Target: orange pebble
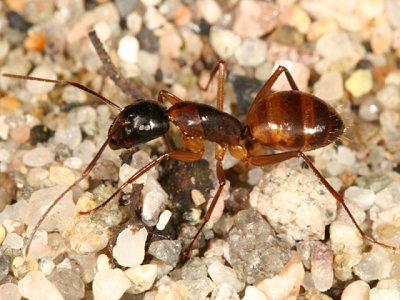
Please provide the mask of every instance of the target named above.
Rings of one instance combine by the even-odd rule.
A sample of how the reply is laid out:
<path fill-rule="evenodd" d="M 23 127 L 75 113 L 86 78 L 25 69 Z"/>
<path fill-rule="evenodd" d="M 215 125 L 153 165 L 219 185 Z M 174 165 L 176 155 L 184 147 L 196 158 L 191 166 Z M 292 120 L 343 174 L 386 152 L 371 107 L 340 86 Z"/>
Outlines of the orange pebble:
<path fill-rule="evenodd" d="M 47 40 L 46 36 L 42 33 L 38 32 L 39 33 L 35 33 L 27 37 L 24 42 L 24 46 L 27 51 L 42 51 L 46 45 L 47 44 Z"/>
<path fill-rule="evenodd" d="M 15 96 L 7 95 L 8 96 L 1 97 L 0 100 L 0 114 L 3 114 L 13 109 L 19 108 L 23 105 L 21 103 Z"/>

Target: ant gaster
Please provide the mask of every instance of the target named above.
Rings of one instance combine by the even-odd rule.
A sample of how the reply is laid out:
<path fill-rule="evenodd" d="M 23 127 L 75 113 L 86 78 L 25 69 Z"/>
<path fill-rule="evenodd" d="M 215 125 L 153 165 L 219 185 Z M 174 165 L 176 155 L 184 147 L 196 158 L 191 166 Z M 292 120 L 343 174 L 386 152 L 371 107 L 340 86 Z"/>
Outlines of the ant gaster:
<path fill-rule="evenodd" d="M 288 70 L 282 66 L 278 67 L 257 94 L 248 111 L 245 125 L 228 113 L 223 112 L 223 104 L 225 63 L 220 60 L 210 75 L 206 90 L 217 74 L 217 107 L 183 100 L 165 90 L 159 91 L 158 100 L 138 100 L 134 103 L 122 108 L 94 91 L 78 83 L 64 80 L 55 80 L 11 74 L 3 74 L 3 76 L 22 79 L 49 82 L 62 85 L 72 85 L 98 97 L 119 112 L 109 129 L 107 138 L 79 178 L 54 200 L 36 224 L 26 246 L 26 254 L 28 254 L 33 237 L 46 216 L 65 194 L 89 174 L 107 145 L 112 149 L 129 148 L 165 135 L 171 123 L 178 127 L 181 132 L 186 150 L 169 150 L 140 169 L 118 188 L 107 200 L 97 207 L 81 214 L 93 213 L 104 206 L 127 186 L 162 161 L 170 159 L 186 162 L 192 162 L 202 159 L 204 152 L 204 141 L 215 142 L 216 171 L 218 182 L 218 188 L 205 215 L 203 222 L 183 254 L 186 258 L 189 254 L 195 241 L 210 218 L 225 183 L 225 178 L 222 163 L 227 150 L 236 158 L 256 166 L 266 166 L 297 157 L 303 159 L 320 181 L 343 207 L 364 239 L 389 249 L 397 250 L 397 248 L 380 242 L 366 235 L 359 226 L 346 205 L 342 196 L 337 192 L 332 187 L 303 152 L 323 147 L 337 140 L 345 129 L 344 123 L 333 107 L 313 95 L 300 91 Z M 267 155 L 251 155 L 245 147 L 246 141 L 251 141 L 281 152 Z M 293 90 L 270 93 L 272 86 L 283 72 Z M 162 104 L 165 99 L 172 105 L 167 109 Z"/>

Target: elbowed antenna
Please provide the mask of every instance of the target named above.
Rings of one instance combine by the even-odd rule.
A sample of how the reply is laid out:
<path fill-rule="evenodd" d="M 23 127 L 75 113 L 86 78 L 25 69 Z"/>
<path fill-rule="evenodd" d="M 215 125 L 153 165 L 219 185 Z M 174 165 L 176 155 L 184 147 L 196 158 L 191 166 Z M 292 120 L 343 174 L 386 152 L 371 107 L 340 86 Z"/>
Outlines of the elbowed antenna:
<path fill-rule="evenodd" d="M 37 81 L 53 83 L 60 85 L 70 85 L 82 90 L 97 97 L 110 106 L 118 110 L 118 111 L 122 111 L 122 108 L 110 100 L 89 88 L 82 85 L 76 82 L 64 80 L 56 80 L 44 78 L 29 76 L 12 74 L 8 73 L 3 73 L 2 76 L 7 77 L 19 79 Z"/>

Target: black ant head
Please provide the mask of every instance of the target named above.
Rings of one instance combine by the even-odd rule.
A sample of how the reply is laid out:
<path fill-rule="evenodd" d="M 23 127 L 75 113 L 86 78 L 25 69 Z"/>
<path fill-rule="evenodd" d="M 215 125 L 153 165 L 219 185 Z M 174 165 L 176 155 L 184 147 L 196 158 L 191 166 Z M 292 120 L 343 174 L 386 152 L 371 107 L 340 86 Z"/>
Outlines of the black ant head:
<path fill-rule="evenodd" d="M 119 114 L 114 121 L 109 130 L 109 134 L 112 135 L 109 144 L 111 149 L 131 148 L 133 146 L 145 143 L 161 136 L 167 132 L 169 128 L 169 120 L 164 107 L 156 101 L 150 100 L 139 100 L 131 105 L 126 106 Z"/>

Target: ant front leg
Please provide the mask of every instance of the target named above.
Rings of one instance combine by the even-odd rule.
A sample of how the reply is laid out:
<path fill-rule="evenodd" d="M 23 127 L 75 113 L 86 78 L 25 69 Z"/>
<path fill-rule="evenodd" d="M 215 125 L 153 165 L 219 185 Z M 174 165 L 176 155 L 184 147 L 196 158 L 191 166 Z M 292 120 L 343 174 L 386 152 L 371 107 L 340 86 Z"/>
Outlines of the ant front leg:
<path fill-rule="evenodd" d="M 388 249 L 394 250 L 398 250 L 398 248 L 393 246 L 388 245 L 380 242 L 369 236 L 362 230 L 353 216 L 350 210 L 346 204 L 343 198 L 328 182 L 317 169 L 308 157 L 301 151 L 291 151 L 289 152 L 277 153 L 275 154 L 249 157 L 248 161 L 252 164 L 258 166 L 264 166 L 282 162 L 291 158 L 298 157 L 303 159 L 303 160 L 310 168 L 321 182 L 331 194 L 343 207 L 353 223 L 361 235 L 364 239 Z"/>

